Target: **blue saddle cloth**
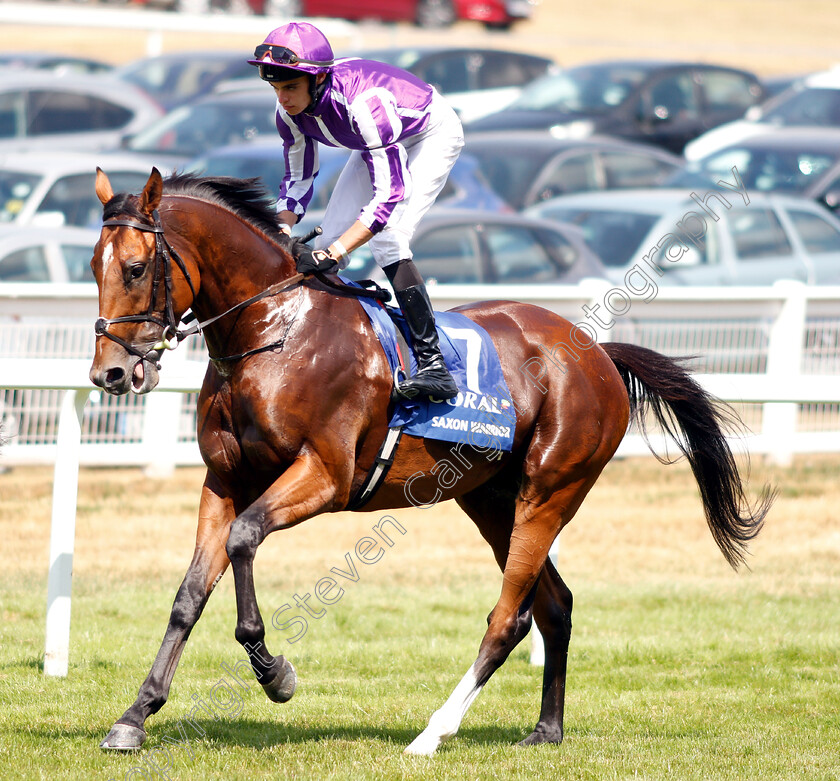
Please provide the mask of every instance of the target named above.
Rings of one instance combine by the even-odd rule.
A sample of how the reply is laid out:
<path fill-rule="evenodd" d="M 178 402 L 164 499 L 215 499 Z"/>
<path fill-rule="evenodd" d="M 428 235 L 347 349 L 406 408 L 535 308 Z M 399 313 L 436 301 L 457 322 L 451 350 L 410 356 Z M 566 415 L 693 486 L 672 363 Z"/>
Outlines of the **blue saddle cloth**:
<path fill-rule="evenodd" d="M 396 403 L 389 426 L 404 426 L 404 433 L 431 439 L 465 444 L 481 451 L 510 451 L 512 447 L 516 416 L 495 346 L 484 329 L 463 315 L 452 312 L 435 312 L 435 318 L 443 357 L 459 389 L 457 398 L 441 401 L 416 398 Z M 390 313 L 377 303 L 364 298 L 359 298 L 386 355 L 393 374 L 400 366 L 397 349 L 396 326 Z M 409 359 L 412 375 L 416 370 L 416 361 L 412 350 Z M 395 318 L 403 323 L 399 310 L 390 310 Z M 407 328 L 400 326 L 407 339 Z"/>

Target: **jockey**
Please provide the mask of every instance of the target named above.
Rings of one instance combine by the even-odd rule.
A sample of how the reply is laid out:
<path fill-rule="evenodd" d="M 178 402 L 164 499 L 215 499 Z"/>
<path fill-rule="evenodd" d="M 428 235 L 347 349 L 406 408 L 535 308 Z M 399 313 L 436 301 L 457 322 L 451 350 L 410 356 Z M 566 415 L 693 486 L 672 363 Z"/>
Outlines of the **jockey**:
<path fill-rule="evenodd" d="M 412 260 L 410 242 L 421 218 L 431 208 L 463 146 L 463 129 L 455 112 L 433 87 L 401 69 L 378 62 L 356 58 L 335 59 L 327 38 L 313 24 L 293 22 L 271 31 L 249 62 L 258 67 L 260 77 L 271 85 L 277 94 L 276 125 L 285 147 L 286 173 L 279 187 L 277 206 L 279 226 L 288 233 L 305 212 L 313 194 L 313 181 L 318 172 L 318 143 L 353 150 L 338 180 L 327 207 L 316 249 L 298 270 L 331 270 L 345 265 L 348 253 L 367 243 L 392 286 L 412 337 L 419 368 L 415 376 L 398 384 L 397 393 L 408 398 L 423 394 L 448 400 L 459 392 L 442 359 L 431 304 L 422 278 Z"/>

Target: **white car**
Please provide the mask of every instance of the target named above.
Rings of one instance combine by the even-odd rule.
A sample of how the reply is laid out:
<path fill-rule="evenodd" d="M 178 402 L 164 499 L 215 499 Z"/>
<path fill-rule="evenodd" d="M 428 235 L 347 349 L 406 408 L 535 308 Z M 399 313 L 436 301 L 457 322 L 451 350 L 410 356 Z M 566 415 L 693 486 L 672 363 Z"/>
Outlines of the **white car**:
<path fill-rule="evenodd" d="M 99 237 L 99 230 L 76 228 L 53 228 L 49 229 L 9 226 L 0 226 L 0 283 L 13 282 L 91 282 L 95 281 L 89 266 L 94 247 Z"/>
<path fill-rule="evenodd" d="M 747 111 L 744 118 L 721 125 L 708 131 L 686 145 L 683 155 L 690 161 L 698 160 L 722 149 L 757 135 L 772 132 L 775 128 L 787 126 L 809 126 L 840 127 L 840 65 L 830 70 L 810 75 L 798 81 L 772 99 Z"/>
<path fill-rule="evenodd" d="M 162 115 L 162 109 L 140 89 L 129 84 L 103 76 L 63 74 L 32 70 L 0 69 L 0 152 L 34 150 L 96 150 L 117 147 L 125 136 L 134 134 Z"/>
<path fill-rule="evenodd" d="M 45 227 L 75 226 L 84 227 L 98 227 L 101 222 L 102 206 L 94 191 L 95 172 L 98 165 L 110 176 L 116 192 L 139 192 L 145 184 L 151 171 L 151 163 L 131 156 L 114 153 L 45 152 L 0 153 L 0 224 L 30 225 Z"/>
<path fill-rule="evenodd" d="M 840 284 L 840 220 L 822 206 L 806 198 L 749 192 L 747 204 L 741 193 L 713 186 L 710 190 L 660 189 L 609 191 L 561 196 L 526 209 L 525 214 L 579 226 L 587 243 L 601 259 L 612 282 L 632 288 L 641 286 L 645 277 L 657 284 L 705 285 L 770 285 L 780 279 L 792 279 L 814 284 Z"/>

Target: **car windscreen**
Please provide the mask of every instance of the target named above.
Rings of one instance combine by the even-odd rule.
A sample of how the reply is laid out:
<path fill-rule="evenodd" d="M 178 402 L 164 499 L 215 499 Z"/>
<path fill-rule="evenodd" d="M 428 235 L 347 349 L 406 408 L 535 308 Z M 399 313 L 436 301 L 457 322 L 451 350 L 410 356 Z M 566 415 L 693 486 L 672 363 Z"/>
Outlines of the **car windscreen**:
<path fill-rule="evenodd" d="M 230 61 L 224 58 L 212 59 L 198 57 L 194 59 L 179 61 L 169 61 L 163 58 L 140 61 L 126 66 L 116 74 L 121 78 L 141 88 L 160 102 L 169 105 L 184 101 L 204 90 L 209 90 L 214 80 L 219 79 L 231 66 Z M 256 72 L 253 68 L 250 75 L 255 76 Z"/>
<path fill-rule="evenodd" d="M 194 157 L 212 148 L 247 142 L 257 137 L 270 134 L 275 135 L 274 104 L 270 102 L 251 104 L 243 103 L 207 102 L 181 106 L 171 111 L 164 117 L 136 135 L 127 145 L 130 150 L 139 152 L 175 154 Z"/>
<path fill-rule="evenodd" d="M 211 154 L 195 160 L 187 169 L 200 174 L 213 177 L 233 177 L 242 179 L 261 178 L 267 188 L 274 189 L 284 176 L 286 171 L 283 156 L 271 157 L 257 155 Z"/>
<path fill-rule="evenodd" d="M 647 70 L 629 65 L 600 64 L 572 68 L 539 78 L 524 88 L 522 93 L 509 108 L 527 110 L 553 110 L 579 114 L 605 113 L 624 101 L 632 90 L 647 76 Z"/>
<path fill-rule="evenodd" d="M 721 176 L 730 176 L 735 167 L 740 178 L 748 190 L 800 193 L 832 166 L 840 155 L 840 150 L 833 154 L 820 151 L 808 151 L 804 148 L 786 149 L 733 147 L 710 156 L 702 161 L 702 173 L 715 181 Z"/>
<path fill-rule="evenodd" d="M 538 149 L 529 149 L 526 145 L 517 146 L 512 143 L 506 152 L 495 146 L 471 145 L 468 135 L 465 149 L 467 153 L 478 161 L 481 174 L 499 197 L 509 204 L 516 206 L 523 204 L 526 193 L 531 186 L 548 156 Z"/>
<path fill-rule="evenodd" d="M 26 202 L 41 178 L 39 175 L 10 170 L 0 170 L 0 222 L 5 223 L 13 222 L 24 207 Z"/>
<path fill-rule="evenodd" d="M 555 207 L 547 207 L 538 211 L 541 217 L 578 226 L 582 231 L 585 241 L 607 267 L 623 267 L 628 263 L 645 237 L 659 218 L 658 215 L 619 210 Z"/>
<path fill-rule="evenodd" d="M 818 88 L 805 88 L 800 90 L 793 90 L 787 98 L 782 96 L 763 112 L 762 121 L 772 124 L 791 126 L 805 126 L 809 125 L 826 126 L 840 126 L 840 89 Z"/>

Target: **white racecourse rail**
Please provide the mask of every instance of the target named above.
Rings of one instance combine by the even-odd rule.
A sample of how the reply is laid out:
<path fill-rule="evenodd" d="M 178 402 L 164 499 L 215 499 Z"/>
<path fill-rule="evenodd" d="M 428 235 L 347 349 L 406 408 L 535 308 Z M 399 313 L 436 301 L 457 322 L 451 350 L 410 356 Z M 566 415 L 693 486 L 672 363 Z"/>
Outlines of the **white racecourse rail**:
<path fill-rule="evenodd" d="M 587 280 L 577 286 L 447 286 L 446 290 L 429 288 L 437 310 L 478 300 L 511 298 L 534 303 L 561 314 L 604 341 L 634 342 L 673 356 L 695 355 L 692 371 L 705 388 L 736 407 L 753 432 L 733 445 L 784 463 L 796 452 L 840 451 L 840 287 L 808 287 L 799 282 L 782 281 L 771 288 L 660 288 L 643 299 L 599 280 Z M 198 339 L 164 356 L 159 389 L 145 397 L 110 398 L 93 389 L 87 377 L 94 346 L 93 323 L 97 315 L 97 293 L 94 285 L 8 284 L 0 286 L 0 422 L 7 441 L 0 452 L 0 466 L 55 464 L 46 641 L 45 674 L 67 675 L 71 578 L 79 465 L 139 465 L 160 476 L 171 472 L 176 465 L 200 465 L 194 427 L 194 394 L 199 388 L 208 362 Z M 646 454 L 649 450 L 639 435 L 631 431 L 620 447 L 618 455 Z M 659 453 L 670 447 L 664 439 L 652 440 Z M 551 348 L 545 345 L 547 367 Z M 538 650 L 531 658 L 540 662 Z"/>

